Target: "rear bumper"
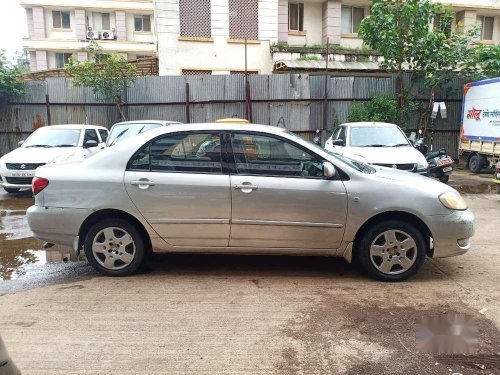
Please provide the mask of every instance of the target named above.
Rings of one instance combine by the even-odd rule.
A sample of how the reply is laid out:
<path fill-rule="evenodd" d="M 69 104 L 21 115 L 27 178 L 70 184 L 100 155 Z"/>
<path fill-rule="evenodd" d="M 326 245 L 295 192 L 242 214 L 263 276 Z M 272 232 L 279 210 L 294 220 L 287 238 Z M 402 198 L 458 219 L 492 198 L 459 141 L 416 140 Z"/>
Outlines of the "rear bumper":
<path fill-rule="evenodd" d="M 433 258 L 439 258 L 450 257 L 463 254 L 470 250 L 471 246 L 470 239 L 474 234 L 475 216 L 469 209 L 464 211 L 456 211 L 447 215 L 439 215 L 427 217 L 427 223 L 432 234 L 434 242 Z"/>
<path fill-rule="evenodd" d="M 29 226 L 35 237 L 41 240 L 74 248 L 75 241 L 77 240 L 80 228 L 85 219 L 94 211 L 90 209 L 64 208 L 44 207 L 33 205 L 27 209 L 27 218 Z"/>

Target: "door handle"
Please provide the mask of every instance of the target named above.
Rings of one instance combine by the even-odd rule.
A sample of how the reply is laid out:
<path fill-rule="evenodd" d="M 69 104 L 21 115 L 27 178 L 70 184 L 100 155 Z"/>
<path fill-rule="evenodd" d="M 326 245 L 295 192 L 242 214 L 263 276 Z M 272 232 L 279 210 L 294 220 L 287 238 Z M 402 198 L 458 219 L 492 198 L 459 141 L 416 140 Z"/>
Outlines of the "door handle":
<path fill-rule="evenodd" d="M 148 188 L 150 186 L 154 186 L 155 184 L 154 182 L 147 179 L 143 179 L 139 180 L 134 180 L 129 183 L 134 186 L 138 186 L 139 188 L 144 189 Z"/>
<path fill-rule="evenodd" d="M 254 185 L 248 184 L 237 184 L 233 186 L 235 188 L 233 189 L 246 190 L 257 190 L 258 188 L 259 187 Z"/>

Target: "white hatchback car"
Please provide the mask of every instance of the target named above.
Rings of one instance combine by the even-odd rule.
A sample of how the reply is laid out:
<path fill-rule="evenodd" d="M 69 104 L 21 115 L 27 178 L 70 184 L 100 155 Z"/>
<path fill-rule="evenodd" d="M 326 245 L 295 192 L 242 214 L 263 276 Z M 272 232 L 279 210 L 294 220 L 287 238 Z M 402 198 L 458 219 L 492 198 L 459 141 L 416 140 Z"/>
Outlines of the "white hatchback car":
<path fill-rule="evenodd" d="M 346 123 L 339 126 L 329 139 L 325 142 L 325 149 L 349 158 L 370 164 L 399 169 L 424 175 L 428 175 L 428 164 L 426 158 L 413 146 L 399 126 L 394 124 L 375 122 L 357 122 L 355 123 Z"/>
<path fill-rule="evenodd" d="M 9 193 L 16 193 L 23 189 L 31 189 L 32 179 L 38 167 L 57 161 L 62 161 L 70 158 L 83 159 L 89 157 L 105 148 L 105 143 L 108 136 L 108 131 L 105 127 L 90 125 L 56 125 L 39 128 L 24 141 L 19 142 L 20 147 L 5 155 L 0 158 L 0 185 Z"/>
<path fill-rule="evenodd" d="M 114 124 L 111 129 L 106 145 L 108 147 L 115 145 L 116 143 L 124 141 L 126 139 L 153 129 L 169 125 L 180 124 L 180 122 L 159 120 L 137 120 L 135 121 L 127 121 Z"/>

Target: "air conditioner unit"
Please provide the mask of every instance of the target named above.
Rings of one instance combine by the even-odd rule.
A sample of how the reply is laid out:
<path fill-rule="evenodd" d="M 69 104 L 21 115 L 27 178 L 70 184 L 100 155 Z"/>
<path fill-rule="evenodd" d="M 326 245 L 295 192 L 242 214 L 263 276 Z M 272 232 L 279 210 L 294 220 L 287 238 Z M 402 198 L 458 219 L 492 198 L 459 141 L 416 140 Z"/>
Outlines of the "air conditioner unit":
<path fill-rule="evenodd" d="M 91 27 L 89 27 L 86 35 L 87 39 L 96 40 L 96 39 L 100 39 L 100 33 L 96 31 L 93 31 Z"/>
<path fill-rule="evenodd" d="M 114 40 L 115 36 L 115 35 L 114 31 L 110 30 L 103 30 L 102 32 L 101 30 L 101 35 L 102 39 L 107 40 Z"/>

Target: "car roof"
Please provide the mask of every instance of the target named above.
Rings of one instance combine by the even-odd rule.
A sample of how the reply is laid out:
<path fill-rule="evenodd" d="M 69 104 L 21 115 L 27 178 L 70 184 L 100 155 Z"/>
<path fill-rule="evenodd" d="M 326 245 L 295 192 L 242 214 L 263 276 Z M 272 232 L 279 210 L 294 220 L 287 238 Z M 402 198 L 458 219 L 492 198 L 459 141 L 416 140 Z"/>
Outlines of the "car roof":
<path fill-rule="evenodd" d="M 55 125 L 45 126 L 41 128 L 49 128 L 68 129 L 74 129 L 78 130 L 85 129 L 102 129 L 107 130 L 107 128 L 102 126 L 91 125 L 83 124 L 64 124 L 60 125 Z"/>
<path fill-rule="evenodd" d="M 275 134 L 285 133 L 286 129 L 280 127 L 274 126 L 255 124 L 244 124 L 234 122 L 236 123 L 202 123 L 180 124 L 174 124 L 164 128 L 154 129 L 142 134 L 149 134 L 150 136 L 157 133 L 159 134 L 183 131 L 211 131 L 209 130 L 220 131 L 226 130 L 235 131 L 246 131 L 265 132 Z"/>
<path fill-rule="evenodd" d="M 181 122 L 166 120 L 135 120 L 133 121 L 126 121 L 117 123 L 112 126 L 118 125 L 135 124 L 153 123 L 156 124 L 160 124 L 163 126 L 174 124 L 181 124 Z"/>
<path fill-rule="evenodd" d="M 344 123 L 339 126 L 359 127 L 370 127 L 374 126 L 383 127 L 395 127 L 398 125 L 389 123 L 381 122 L 351 122 L 349 123 Z"/>

